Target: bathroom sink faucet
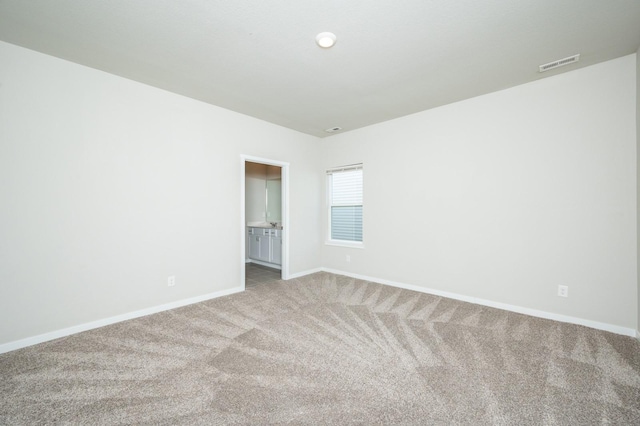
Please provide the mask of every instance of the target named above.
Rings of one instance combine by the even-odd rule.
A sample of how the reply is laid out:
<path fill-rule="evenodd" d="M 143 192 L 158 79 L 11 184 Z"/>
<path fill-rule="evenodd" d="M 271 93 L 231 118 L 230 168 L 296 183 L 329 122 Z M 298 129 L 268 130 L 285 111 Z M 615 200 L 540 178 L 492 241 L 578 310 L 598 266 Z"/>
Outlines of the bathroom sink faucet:
<path fill-rule="evenodd" d="M 276 226 L 277 228 L 277 222 L 270 222 L 271 226 L 275 228 Z"/>

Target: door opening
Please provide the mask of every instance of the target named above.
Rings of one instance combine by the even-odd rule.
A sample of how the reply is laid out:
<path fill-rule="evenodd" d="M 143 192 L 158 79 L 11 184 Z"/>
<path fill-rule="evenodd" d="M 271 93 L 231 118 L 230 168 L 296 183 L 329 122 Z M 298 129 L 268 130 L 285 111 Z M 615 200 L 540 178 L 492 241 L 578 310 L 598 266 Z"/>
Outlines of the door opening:
<path fill-rule="evenodd" d="M 288 248 L 289 234 L 288 211 L 288 170 L 289 164 L 280 161 L 242 155 L 241 160 L 241 276 L 242 286 L 246 288 L 248 282 L 253 284 L 278 278 L 286 280 L 288 276 Z"/>

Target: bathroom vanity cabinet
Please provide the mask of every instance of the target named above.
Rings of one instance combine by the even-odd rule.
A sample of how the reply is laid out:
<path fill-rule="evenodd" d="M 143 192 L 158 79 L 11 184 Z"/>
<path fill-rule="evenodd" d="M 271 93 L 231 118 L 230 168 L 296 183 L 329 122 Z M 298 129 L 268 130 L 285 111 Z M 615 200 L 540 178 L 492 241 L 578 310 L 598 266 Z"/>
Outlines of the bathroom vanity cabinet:
<path fill-rule="evenodd" d="M 257 263 L 262 263 L 270 267 L 280 268 L 282 261 L 282 237 L 283 229 L 271 228 L 247 227 L 248 241 L 248 252 L 249 258 Z"/>

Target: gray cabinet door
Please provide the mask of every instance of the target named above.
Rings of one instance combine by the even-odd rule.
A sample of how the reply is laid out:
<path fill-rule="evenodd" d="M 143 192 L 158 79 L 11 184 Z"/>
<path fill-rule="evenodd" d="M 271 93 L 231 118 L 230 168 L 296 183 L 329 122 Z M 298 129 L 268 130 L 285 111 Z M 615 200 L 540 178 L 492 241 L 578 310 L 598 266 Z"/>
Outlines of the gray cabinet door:
<path fill-rule="evenodd" d="M 260 257 L 260 238 L 262 237 L 255 235 L 249 235 L 249 258 L 254 259 L 259 259 Z"/>
<path fill-rule="evenodd" d="M 259 254 L 257 258 L 257 259 L 262 261 L 269 262 L 270 253 L 270 237 L 268 236 L 257 236 L 258 240 L 259 248 Z"/>
<path fill-rule="evenodd" d="M 275 264 L 282 265 L 282 237 L 271 237 L 271 257 L 270 262 Z"/>

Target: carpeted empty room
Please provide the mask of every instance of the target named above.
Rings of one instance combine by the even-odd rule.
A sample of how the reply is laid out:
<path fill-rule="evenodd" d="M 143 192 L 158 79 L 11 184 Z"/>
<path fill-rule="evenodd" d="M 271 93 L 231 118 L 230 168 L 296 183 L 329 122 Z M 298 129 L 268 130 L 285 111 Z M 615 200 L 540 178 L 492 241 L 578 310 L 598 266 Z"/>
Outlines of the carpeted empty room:
<path fill-rule="evenodd" d="M 0 0 L 0 426 L 66 425 L 640 425 L 640 0 L 352 0 Z"/>
<path fill-rule="evenodd" d="M 536 425 L 637 424 L 640 417 L 640 343 L 635 339 L 576 325 L 561 323 L 322 272 L 287 281 L 278 280 L 252 285 L 244 292 L 100 328 L 0 355 L 0 423 L 14 425 L 51 424 L 470 424 Z"/>

